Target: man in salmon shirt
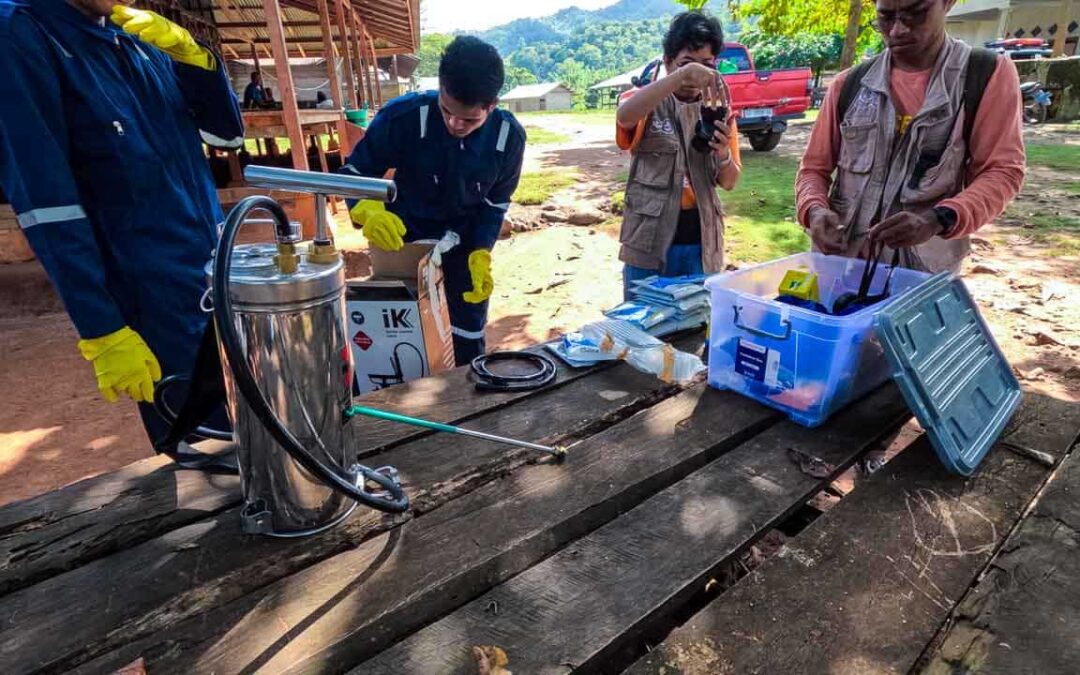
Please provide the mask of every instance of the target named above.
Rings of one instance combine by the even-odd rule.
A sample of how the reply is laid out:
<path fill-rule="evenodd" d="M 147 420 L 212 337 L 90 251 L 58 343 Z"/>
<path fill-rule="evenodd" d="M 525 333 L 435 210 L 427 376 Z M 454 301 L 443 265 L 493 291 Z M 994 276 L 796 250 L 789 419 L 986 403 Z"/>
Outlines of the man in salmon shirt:
<path fill-rule="evenodd" d="M 876 25 L 888 48 L 877 57 L 839 75 L 830 87 L 801 164 L 796 183 L 798 218 L 820 252 L 856 257 L 869 251 L 868 240 L 885 244 L 887 257 L 898 249 L 902 266 L 931 272 L 958 271 L 970 248 L 969 235 L 1001 214 L 1022 187 L 1026 161 L 1022 135 L 1022 106 L 1017 71 L 1009 59 L 984 50 L 975 50 L 945 33 L 945 19 L 956 0 L 878 0 Z"/>
<path fill-rule="evenodd" d="M 733 190 L 741 173 L 737 130 L 733 114 L 717 121 L 710 142 L 693 147 L 693 138 L 704 109 L 718 111 L 731 100 L 717 69 L 717 59 L 723 48 L 722 28 L 715 18 L 694 10 L 675 16 L 663 41 L 665 76 L 622 96 L 617 115 L 617 145 L 633 154 L 626 190 L 625 214 L 620 236 L 620 260 L 624 262 L 624 292 L 628 295 L 632 282 L 658 274 L 675 277 L 723 271 L 723 215 L 715 187 Z"/>

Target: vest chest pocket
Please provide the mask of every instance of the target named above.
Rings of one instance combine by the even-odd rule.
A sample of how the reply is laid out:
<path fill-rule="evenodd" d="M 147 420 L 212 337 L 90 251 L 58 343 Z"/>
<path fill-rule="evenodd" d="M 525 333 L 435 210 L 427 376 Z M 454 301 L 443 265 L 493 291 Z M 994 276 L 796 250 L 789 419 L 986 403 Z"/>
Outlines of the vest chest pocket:
<path fill-rule="evenodd" d="M 623 245 L 643 253 L 651 253 L 654 247 L 659 225 L 659 219 L 664 209 L 664 202 L 656 199 L 643 200 L 639 199 L 630 199 L 629 194 L 627 206 L 620 235 L 620 241 Z"/>
<path fill-rule="evenodd" d="M 667 189 L 672 186 L 675 167 L 677 159 L 677 140 L 673 137 L 669 138 L 665 136 L 645 136 L 635 151 L 634 163 L 629 180 L 630 187 L 635 183 L 646 187 Z"/>
<path fill-rule="evenodd" d="M 841 147 L 837 165 L 841 169 L 848 172 L 858 174 L 866 174 L 870 172 L 874 164 L 878 131 L 878 126 L 874 124 L 864 124 L 862 125 L 841 125 Z"/>
<path fill-rule="evenodd" d="M 962 183 L 966 150 L 961 140 L 950 145 L 944 150 L 939 159 L 936 155 L 928 154 L 919 157 L 910 177 L 905 183 L 901 192 L 901 201 L 905 206 L 936 202 L 955 195 Z"/>

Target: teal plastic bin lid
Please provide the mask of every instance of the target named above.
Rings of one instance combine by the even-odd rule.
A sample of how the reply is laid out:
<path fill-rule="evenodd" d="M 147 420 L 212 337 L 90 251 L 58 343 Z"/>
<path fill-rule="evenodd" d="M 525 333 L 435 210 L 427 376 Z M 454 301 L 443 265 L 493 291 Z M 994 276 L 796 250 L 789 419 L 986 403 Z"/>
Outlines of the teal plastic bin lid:
<path fill-rule="evenodd" d="M 1019 404 L 1022 396 L 1020 385 L 962 281 L 946 271 L 933 277 L 888 305 L 875 318 L 877 335 L 893 368 L 893 375 L 911 410 L 922 425 L 943 464 L 952 472 L 964 475 L 973 473 L 1003 431 Z"/>

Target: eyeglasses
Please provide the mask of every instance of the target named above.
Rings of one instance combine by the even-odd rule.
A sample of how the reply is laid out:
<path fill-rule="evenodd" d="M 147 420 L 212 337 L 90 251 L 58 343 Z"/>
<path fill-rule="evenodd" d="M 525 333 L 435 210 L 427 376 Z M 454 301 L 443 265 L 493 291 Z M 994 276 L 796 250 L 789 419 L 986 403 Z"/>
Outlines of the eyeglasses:
<path fill-rule="evenodd" d="M 897 22 L 903 23 L 907 28 L 912 29 L 918 28 L 925 23 L 933 3 L 925 3 L 922 7 L 911 9 L 911 8 L 895 11 L 877 11 L 877 17 L 873 24 L 874 28 L 882 33 L 889 33 Z"/>

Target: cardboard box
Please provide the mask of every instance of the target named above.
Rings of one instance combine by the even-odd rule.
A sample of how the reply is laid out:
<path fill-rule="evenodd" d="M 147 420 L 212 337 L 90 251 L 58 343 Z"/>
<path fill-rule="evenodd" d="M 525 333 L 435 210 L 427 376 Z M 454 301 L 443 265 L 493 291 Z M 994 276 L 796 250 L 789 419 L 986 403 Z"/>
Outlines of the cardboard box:
<path fill-rule="evenodd" d="M 434 245 L 413 243 L 394 253 L 371 249 L 372 275 L 368 280 L 350 280 L 347 285 L 347 315 L 355 369 L 354 394 L 369 392 L 449 370 L 455 367 L 452 335 L 441 268 L 432 263 L 431 256 Z"/>

